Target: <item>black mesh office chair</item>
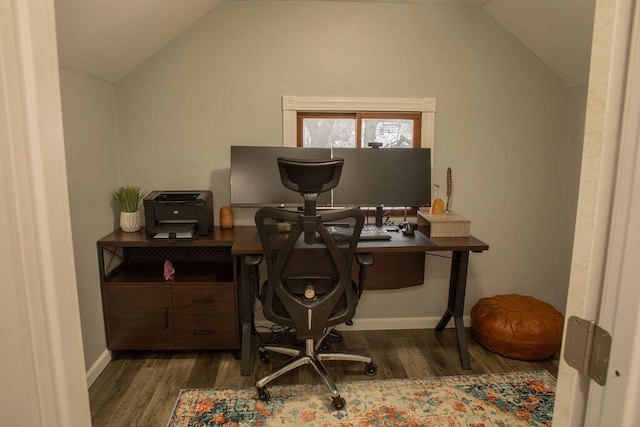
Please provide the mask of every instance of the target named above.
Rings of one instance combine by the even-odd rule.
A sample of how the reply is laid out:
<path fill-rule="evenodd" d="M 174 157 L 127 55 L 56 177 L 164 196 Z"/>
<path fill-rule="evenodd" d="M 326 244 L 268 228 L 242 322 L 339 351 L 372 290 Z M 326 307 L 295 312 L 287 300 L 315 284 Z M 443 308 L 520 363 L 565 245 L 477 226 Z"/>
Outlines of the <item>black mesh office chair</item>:
<path fill-rule="evenodd" d="M 336 409 L 344 408 L 345 402 L 322 362 L 326 360 L 340 360 L 364 362 L 366 375 L 374 375 L 378 369 L 369 356 L 324 350 L 323 339 L 335 326 L 353 318 L 363 283 L 355 284 L 352 279 L 352 265 L 358 240 L 365 218 L 359 209 L 345 209 L 317 214 L 316 203 L 318 195 L 335 187 L 338 183 L 342 169 L 343 159 L 312 161 L 279 158 L 278 163 L 282 182 L 285 187 L 301 193 L 304 198 L 304 213 L 268 207 L 258 209 L 255 218 L 266 262 L 268 277 L 262 288 L 261 296 L 264 315 L 267 319 L 278 324 L 294 328 L 297 339 L 305 341 L 305 349 L 280 345 L 265 345 L 260 348 L 262 362 L 269 363 L 270 351 L 292 356 L 287 362 L 271 371 L 256 382 L 259 398 L 267 402 L 270 397 L 265 385 L 280 376 L 302 365 L 309 364 L 316 370 L 330 391 L 333 405 Z M 332 239 L 324 222 L 348 221 L 353 224 L 353 235 L 345 240 Z M 360 282 L 364 277 L 364 268 L 373 264 L 373 256 L 369 254 L 358 254 L 357 258 L 360 265 Z"/>

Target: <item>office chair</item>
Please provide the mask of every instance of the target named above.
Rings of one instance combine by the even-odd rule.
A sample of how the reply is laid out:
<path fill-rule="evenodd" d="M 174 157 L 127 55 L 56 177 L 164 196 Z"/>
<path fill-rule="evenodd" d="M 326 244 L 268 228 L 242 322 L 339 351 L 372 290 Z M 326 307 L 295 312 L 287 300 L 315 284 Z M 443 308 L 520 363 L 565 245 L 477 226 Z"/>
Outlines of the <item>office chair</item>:
<path fill-rule="evenodd" d="M 353 318 L 363 284 L 365 268 L 373 264 L 373 254 L 356 254 L 355 250 L 364 221 L 362 212 L 355 208 L 328 211 L 319 215 L 316 211 L 317 196 L 322 192 L 331 190 L 338 184 L 344 160 L 340 159 L 314 161 L 278 158 L 278 164 L 283 185 L 292 190 L 301 193 L 304 199 L 304 212 L 265 207 L 258 210 L 255 219 L 266 262 L 268 278 L 261 290 L 264 317 L 277 324 L 294 328 L 297 339 L 305 342 L 305 349 L 281 345 L 265 345 L 260 347 L 261 360 L 268 364 L 270 360 L 269 351 L 292 356 L 285 363 L 269 372 L 257 381 L 256 385 L 259 398 L 267 402 L 270 397 L 266 385 L 282 375 L 305 364 L 310 364 L 317 372 L 330 391 L 333 406 L 337 409 L 344 408 L 345 402 L 322 362 L 326 360 L 340 360 L 364 362 L 366 375 L 374 375 L 378 370 L 370 357 L 351 353 L 326 351 L 322 345 L 324 337 L 337 325 Z M 348 221 L 354 225 L 352 236 L 345 240 L 333 240 L 324 222 Z M 355 258 L 360 266 L 359 287 L 352 279 L 352 263 Z"/>

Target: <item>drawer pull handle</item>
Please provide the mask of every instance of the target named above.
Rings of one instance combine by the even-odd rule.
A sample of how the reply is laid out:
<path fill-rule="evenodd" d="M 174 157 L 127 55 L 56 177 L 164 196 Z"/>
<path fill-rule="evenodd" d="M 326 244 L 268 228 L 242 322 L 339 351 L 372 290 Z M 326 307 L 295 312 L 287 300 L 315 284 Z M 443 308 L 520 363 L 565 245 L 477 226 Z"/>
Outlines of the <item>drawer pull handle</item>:
<path fill-rule="evenodd" d="M 166 307 L 164 307 L 162 311 L 163 311 L 164 318 L 165 324 L 165 328 L 167 328 L 169 327 L 169 323 L 168 308 Z"/>
<path fill-rule="evenodd" d="M 216 333 L 216 331 L 214 330 L 194 330 L 194 335 L 212 335 Z"/>
<path fill-rule="evenodd" d="M 196 298 L 192 299 L 192 302 L 196 304 L 209 304 L 214 302 L 214 299 L 210 298 Z"/>

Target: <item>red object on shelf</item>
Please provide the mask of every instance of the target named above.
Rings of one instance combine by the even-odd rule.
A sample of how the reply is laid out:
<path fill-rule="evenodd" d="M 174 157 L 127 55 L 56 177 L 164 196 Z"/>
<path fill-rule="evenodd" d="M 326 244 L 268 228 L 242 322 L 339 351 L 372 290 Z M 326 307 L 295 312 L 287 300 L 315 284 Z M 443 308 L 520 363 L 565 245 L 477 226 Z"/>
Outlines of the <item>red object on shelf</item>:
<path fill-rule="evenodd" d="M 175 270 L 171 261 L 167 260 L 164 263 L 164 280 L 167 281 L 173 281 L 175 278 Z"/>

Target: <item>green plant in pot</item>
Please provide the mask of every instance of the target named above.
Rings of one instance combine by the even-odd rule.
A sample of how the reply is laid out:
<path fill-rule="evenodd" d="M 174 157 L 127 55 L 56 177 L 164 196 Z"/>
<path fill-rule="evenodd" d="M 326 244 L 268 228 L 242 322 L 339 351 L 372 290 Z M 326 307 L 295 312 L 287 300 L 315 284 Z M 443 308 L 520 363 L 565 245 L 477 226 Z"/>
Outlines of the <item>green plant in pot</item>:
<path fill-rule="evenodd" d="M 124 186 L 116 188 L 112 192 L 113 202 L 118 206 L 121 211 L 120 218 L 120 226 L 123 231 L 128 232 L 137 232 L 141 227 L 141 219 L 138 210 L 140 203 L 146 194 L 137 186 Z"/>

